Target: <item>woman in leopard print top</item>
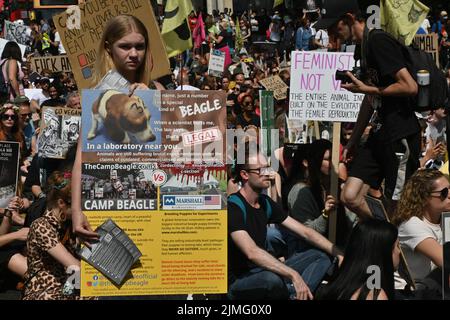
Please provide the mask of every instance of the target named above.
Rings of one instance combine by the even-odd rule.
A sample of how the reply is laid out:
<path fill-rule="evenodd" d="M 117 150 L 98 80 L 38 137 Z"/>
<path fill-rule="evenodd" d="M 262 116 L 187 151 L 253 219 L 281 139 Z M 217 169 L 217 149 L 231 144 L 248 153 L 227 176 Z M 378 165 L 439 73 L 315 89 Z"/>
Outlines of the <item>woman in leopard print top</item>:
<path fill-rule="evenodd" d="M 70 219 L 71 215 L 70 202 L 71 204 L 71 192 L 70 173 L 54 172 L 48 180 L 47 205 L 47 210 L 44 215 L 33 222 L 30 229 L 27 241 L 28 260 L 28 270 L 25 276 L 24 300 L 70 300 L 79 298 L 76 295 L 63 292 L 64 285 L 68 276 L 65 269 L 71 266 L 80 268 L 80 261 L 76 258 L 75 249 L 75 238 L 71 233 Z"/>

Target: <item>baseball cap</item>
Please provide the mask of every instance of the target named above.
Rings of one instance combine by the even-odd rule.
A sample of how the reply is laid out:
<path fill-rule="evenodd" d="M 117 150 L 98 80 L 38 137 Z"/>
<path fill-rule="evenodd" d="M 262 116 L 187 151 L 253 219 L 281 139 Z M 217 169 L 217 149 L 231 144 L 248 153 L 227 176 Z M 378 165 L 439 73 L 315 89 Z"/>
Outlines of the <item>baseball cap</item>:
<path fill-rule="evenodd" d="M 357 0 L 323 0 L 321 12 L 321 17 L 314 26 L 315 30 L 323 29 L 327 29 L 339 21 L 341 17 L 348 13 L 355 13 L 359 11 L 359 8 Z"/>

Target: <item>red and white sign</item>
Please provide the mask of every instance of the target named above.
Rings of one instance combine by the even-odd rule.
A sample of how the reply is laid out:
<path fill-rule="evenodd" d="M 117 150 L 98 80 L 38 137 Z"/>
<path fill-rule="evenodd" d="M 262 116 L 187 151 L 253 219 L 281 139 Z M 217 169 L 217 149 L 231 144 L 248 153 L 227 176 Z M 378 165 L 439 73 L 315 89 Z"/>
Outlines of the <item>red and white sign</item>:
<path fill-rule="evenodd" d="M 154 170 L 152 174 L 152 181 L 155 186 L 161 186 L 167 182 L 167 173 L 161 170 Z"/>
<path fill-rule="evenodd" d="M 203 130 L 186 133 L 185 132 L 182 136 L 183 138 L 183 142 L 184 146 L 190 146 L 194 145 L 201 144 L 208 142 L 218 141 L 222 139 L 222 135 L 219 129 L 217 128 L 211 128 Z"/>

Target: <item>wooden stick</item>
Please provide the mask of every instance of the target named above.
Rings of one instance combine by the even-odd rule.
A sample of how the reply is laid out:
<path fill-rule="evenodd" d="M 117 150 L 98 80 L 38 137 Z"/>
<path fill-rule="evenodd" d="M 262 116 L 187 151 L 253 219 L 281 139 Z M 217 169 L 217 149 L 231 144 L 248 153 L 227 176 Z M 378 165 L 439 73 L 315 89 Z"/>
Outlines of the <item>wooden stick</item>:
<path fill-rule="evenodd" d="M 338 182 L 339 174 L 338 176 L 339 170 L 340 140 L 341 126 L 341 122 L 334 122 L 333 125 L 332 160 L 332 169 L 330 172 L 330 194 L 338 201 L 338 196 L 339 180 Z M 328 237 L 331 242 L 336 243 L 336 238 L 337 216 L 336 212 L 329 215 L 329 233 Z"/>

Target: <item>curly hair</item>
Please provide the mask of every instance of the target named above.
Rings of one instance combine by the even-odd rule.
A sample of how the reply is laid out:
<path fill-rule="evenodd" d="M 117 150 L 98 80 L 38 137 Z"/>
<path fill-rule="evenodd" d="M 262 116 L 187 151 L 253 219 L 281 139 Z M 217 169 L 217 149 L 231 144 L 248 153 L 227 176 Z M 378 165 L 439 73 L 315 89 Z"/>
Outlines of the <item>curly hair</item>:
<path fill-rule="evenodd" d="M 408 220 L 412 217 L 415 216 L 421 219 L 425 208 L 431 195 L 435 181 L 446 176 L 438 170 L 432 169 L 425 169 L 417 171 L 413 174 L 406 184 L 402 192 L 395 215 L 392 220 L 393 223 L 398 226 L 403 222 Z"/>

